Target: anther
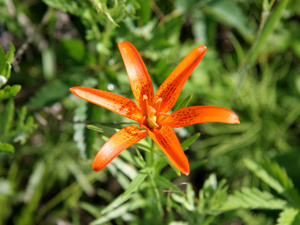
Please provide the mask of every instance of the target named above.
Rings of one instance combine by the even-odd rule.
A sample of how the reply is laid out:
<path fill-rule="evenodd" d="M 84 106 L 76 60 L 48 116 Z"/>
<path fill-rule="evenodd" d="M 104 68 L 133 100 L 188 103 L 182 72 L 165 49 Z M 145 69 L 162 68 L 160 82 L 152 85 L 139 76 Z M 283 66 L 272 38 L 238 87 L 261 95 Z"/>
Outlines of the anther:
<path fill-rule="evenodd" d="M 162 102 L 162 98 L 158 98 L 155 102 L 155 108 L 158 110 L 160 110 L 160 107 Z"/>
<path fill-rule="evenodd" d="M 162 98 L 158 98 L 155 103 L 156 104 L 161 103 L 162 102 Z"/>
<path fill-rule="evenodd" d="M 142 112 L 144 116 L 147 114 L 148 108 L 148 98 L 146 94 L 144 94 L 143 97 L 143 101 L 145 101 L 145 104 L 143 108 L 142 106 Z"/>
<path fill-rule="evenodd" d="M 171 114 L 169 113 L 159 112 L 159 115 L 169 116 Z"/>

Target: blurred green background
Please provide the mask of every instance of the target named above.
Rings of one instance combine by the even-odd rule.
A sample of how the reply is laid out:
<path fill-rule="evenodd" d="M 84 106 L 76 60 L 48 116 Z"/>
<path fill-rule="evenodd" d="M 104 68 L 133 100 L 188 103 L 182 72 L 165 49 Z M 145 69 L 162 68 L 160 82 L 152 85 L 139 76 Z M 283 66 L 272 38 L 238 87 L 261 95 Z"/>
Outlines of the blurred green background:
<path fill-rule="evenodd" d="M 280 224 L 300 225 L 300 199 L 298 191 L 300 184 L 300 1 L 286 0 L 167 0 L 159 0 L 0 0 L 0 67 L 0 224 L 154 224 L 184 225 L 189 224 Z M 133 98 L 128 79 L 117 44 L 125 40 L 131 42 L 138 50 L 144 60 L 156 90 L 175 67 L 193 48 L 202 45 L 207 46 L 207 53 L 184 86 L 177 105 L 189 95 L 194 94 L 189 105 L 208 105 L 224 107 L 236 112 L 241 121 L 241 125 L 215 124 L 199 124 L 175 130 L 181 142 L 189 139 L 187 155 L 192 167 L 190 176 L 173 176 L 169 166 L 160 173 L 142 184 L 138 184 L 130 195 L 121 196 L 139 171 L 128 162 L 129 156 L 121 156 L 99 173 L 92 171 L 91 165 L 93 157 L 109 136 L 124 125 L 113 123 L 130 122 L 122 117 L 71 95 L 69 88 L 73 86 L 83 86 L 96 88 Z M 100 127 L 100 133 L 86 127 L 87 123 Z M 137 155 L 133 147 L 128 153 L 130 157 Z"/>

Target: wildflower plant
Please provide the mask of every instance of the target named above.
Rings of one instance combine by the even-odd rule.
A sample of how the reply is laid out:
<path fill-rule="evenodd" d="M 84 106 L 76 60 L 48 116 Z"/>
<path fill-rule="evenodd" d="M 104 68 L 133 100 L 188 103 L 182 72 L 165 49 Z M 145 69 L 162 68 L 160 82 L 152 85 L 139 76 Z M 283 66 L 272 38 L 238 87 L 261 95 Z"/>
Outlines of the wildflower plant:
<path fill-rule="evenodd" d="M 93 169 L 98 171 L 103 168 L 124 150 L 149 135 L 156 144 L 157 144 L 167 157 L 171 164 L 183 174 L 188 175 L 190 171 L 188 160 L 184 153 L 179 141 L 172 128 L 176 128 L 188 126 L 193 124 L 209 122 L 219 122 L 235 124 L 239 124 L 239 118 L 235 113 L 225 108 L 210 106 L 199 106 L 187 107 L 177 110 L 170 114 L 169 112 L 175 104 L 186 81 L 203 57 L 206 51 L 206 46 L 201 46 L 196 48 L 188 54 L 169 76 L 160 87 L 155 95 L 153 89 L 152 82 L 142 59 L 135 47 L 130 43 L 125 41 L 118 44 L 128 75 L 133 94 L 138 104 L 125 97 L 108 92 L 91 88 L 81 87 L 73 87 L 70 89 L 72 93 L 85 100 L 103 107 L 137 122 L 139 126 L 133 125 L 125 127 L 112 136 L 102 148 L 98 152 L 93 162 Z"/>

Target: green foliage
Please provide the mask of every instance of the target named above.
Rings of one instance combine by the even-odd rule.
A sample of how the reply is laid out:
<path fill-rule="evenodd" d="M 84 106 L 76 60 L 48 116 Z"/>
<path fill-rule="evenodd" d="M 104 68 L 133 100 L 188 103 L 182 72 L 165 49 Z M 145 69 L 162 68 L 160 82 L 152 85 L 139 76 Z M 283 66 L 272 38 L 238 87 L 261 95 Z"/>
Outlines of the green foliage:
<path fill-rule="evenodd" d="M 300 221 L 299 173 L 300 95 L 299 61 L 300 57 L 299 1 L 255 0 L 251 1 L 221 0 L 200 1 L 194 0 L 157 1 L 147 0 L 72 0 L 14 1 L 9 0 L 0 2 L 0 176 L 0 224 L 46 224 L 62 223 L 78 225 L 83 224 L 143 224 L 147 225 L 158 224 L 179 225 L 192 224 L 299 225 Z M 191 172 L 188 177 L 183 175 L 171 164 L 158 147 L 153 144 L 150 138 L 146 138 L 123 152 L 98 174 L 91 169 L 92 160 L 98 150 L 112 135 L 132 121 L 75 97 L 68 91 L 71 86 L 83 86 L 96 88 L 133 98 L 125 68 L 116 43 L 124 40 L 133 43 L 144 60 L 156 90 L 175 67 L 193 48 L 202 45 L 208 46 L 206 55 L 187 81 L 173 110 L 188 106 L 207 105 L 225 107 L 236 112 L 241 121 L 241 125 L 211 124 L 200 124 L 178 129 L 174 129 L 189 160 Z"/>
<path fill-rule="evenodd" d="M 230 195 L 223 205 L 222 204 L 221 210 L 225 210 L 224 211 L 228 210 L 247 209 L 283 209 L 287 206 L 287 202 L 281 199 L 275 197 L 275 196 L 268 192 L 264 191 L 260 191 L 259 189 L 255 188 L 249 189 L 251 188 L 245 187 L 240 190 L 235 191 L 234 194 Z"/>
<path fill-rule="evenodd" d="M 244 37 L 247 41 L 251 41 L 253 38 L 253 30 L 249 27 L 246 15 L 245 15 L 240 7 L 236 2 L 232 1 L 213 0 L 215 1 L 210 1 L 204 8 L 204 12 L 205 12 L 211 17 L 233 28 L 237 29 L 240 34 L 244 36 Z"/>
<path fill-rule="evenodd" d="M 258 177 L 261 179 L 280 194 L 284 196 L 292 205 L 299 206 L 300 204 L 300 199 L 299 194 L 295 188 L 294 187 L 293 183 L 282 168 L 280 168 L 278 164 L 274 163 L 269 162 L 271 161 L 266 160 L 260 163 L 256 163 L 256 162 L 250 160 L 246 160 L 245 162 L 247 167 Z"/>
<path fill-rule="evenodd" d="M 23 145 L 25 143 L 27 139 L 29 134 L 33 132 L 36 128 L 36 125 L 32 116 L 26 116 L 27 112 L 26 108 L 25 106 L 20 109 L 17 113 L 17 119 L 15 122 L 13 119 L 15 116 L 15 109 L 14 104 L 12 100 L 10 100 L 5 106 L 5 110 L 1 113 L 0 126 L 0 135 L 1 133 L 0 141 L 4 143 L 14 143 L 19 142 Z M 12 147 L 10 144 L 4 144 L 6 145 L 1 145 L 6 151 L 10 151 L 10 153 L 13 149 L 13 145 Z"/>
<path fill-rule="evenodd" d="M 11 86 L 7 85 L 2 89 L 1 86 L 5 84 L 10 77 L 11 71 L 11 63 L 13 60 L 15 48 L 10 42 L 10 50 L 6 54 L 0 46 L 0 72 L 3 82 L 0 86 L 0 147 L 0 152 L 3 152 L 11 154 L 14 153 L 15 149 L 12 143 L 21 142 L 19 143 L 24 144 L 27 139 L 29 134 L 36 128 L 32 117 L 26 117 L 26 108 L 24 105 L 18 112 L 17 120 L 14 122 L 15 112 L 15 108 L 13 99 L 8 100 L 6 104 L 2 104 L 1 101 L 14 97 L 21 89 L 21 85 L 15 85 Z"/>
<path fill-rule="evenodd" d="M 262 191 L 256 188 L 252 188 L 244 187 L 242 189 L 234 191 L 234 193 L 228 196 L 222 205 L 219 210 L 222 211 L 242 209 L 247 209 L 282 210 L 279 215 L 277 220 L 277 224 L 299 224 L 299 207 L 300 203 L 298 190 L 294 186 L 292 182 L 285 172 L 277 163 L 269 161 L 267 159 L 260 162 L 255 162 L 249 159 L 245 161 L 247 167 L 258 177 L 285 199 L 277 198 L 268 188 L 266 191 Z"/>

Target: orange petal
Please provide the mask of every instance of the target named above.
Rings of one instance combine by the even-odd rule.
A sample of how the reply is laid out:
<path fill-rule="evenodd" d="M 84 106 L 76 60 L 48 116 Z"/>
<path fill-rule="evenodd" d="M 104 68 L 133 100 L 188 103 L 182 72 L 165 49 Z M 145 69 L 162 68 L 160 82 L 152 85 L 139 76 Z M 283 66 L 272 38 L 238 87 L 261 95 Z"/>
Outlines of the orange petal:
<path fill-rule="evenodd" d="M 102 147 L 98 152 L 94 159 L 93 164 L 92 166 L 93 170 L 98 171 L 102 169 L 123 151 L 132 145 L 136 143 L 147 136 L 147 131 L 145 130 L 140 130 L 137 126 L 133 125 L 132 126 L 128 126 L 122 129 L 113 135 Z"/>
<path fill-rule="evenodd" d="M 184 174 L 187 175 L 190 173 L 189 164 L 188 160 L 181 146 L 179 141 L 171 127 L 167 126 L 164 126 L 159 130 L 148 131 L 149 135 L 157 144 L 162 150 L 167 157 L 174 166 Z"/>
<path fill-rule="evenodd" d="M 77 96 L 85 100 L 105 108 L 123 116 L 136 121 L 139 122 L 143 119 L 141 112 L 141 111 L 133 101 L 125 97 L 108 92 L 96 89 L 83 87 L 73 87 L 69 89 L 71 90 L 70 91 Z"/>
<path fill-rule="evenodd" d="M 234 124 L 239 124 L 240 122 L 238 116 L 233 112 L 225 108 L 220 107 L 206 106 L 195 106 L 191 107 L 188 107 L 180 109 L 174 112 L 168 116 L 163 120 L 161 124 L 167 125 L 173 128 L 183 127 L 188 126 L 193 124 L 209 122 L 218 122 Z"/>
<path fill-rule="evenodd" d="M 144 63 L 141 57 L 135 47 L 130 43 L 126 41 L 118 44 L 119 49 L 125 65 L 129 79 L 132 91 L 136 100 L 141 108 L 144 116 L 146 116 L 147 110 L 146 101 L 143 99 L 146 94 L 148 103 L 151 107 L 154 97 L 154 93 L 151 79 L 146 68 Z"/>
<path fill-rule="evenodd" d="M 158 112 L 169 112 L 176 102 L 184 85 L 186 81 L 189 77 L 192 72 L 196 67 L 202 59 L 205 53 L 207 48 L 204 46 L 200 46 L 191 51 L 181 62 L 173 71 L 169 76 L 159 88 L 154 98 L 155 103 L 160 97 L 162 100 L 161 106 Z"/>

